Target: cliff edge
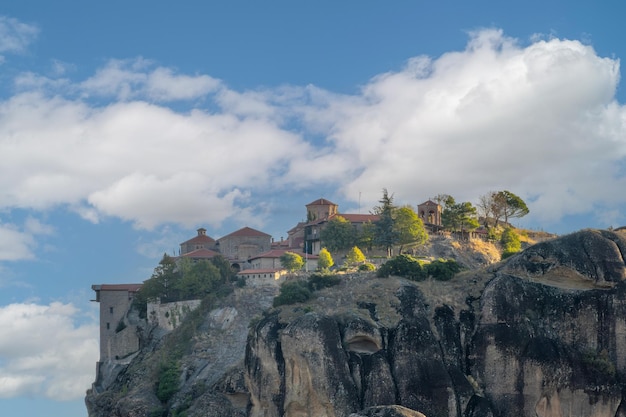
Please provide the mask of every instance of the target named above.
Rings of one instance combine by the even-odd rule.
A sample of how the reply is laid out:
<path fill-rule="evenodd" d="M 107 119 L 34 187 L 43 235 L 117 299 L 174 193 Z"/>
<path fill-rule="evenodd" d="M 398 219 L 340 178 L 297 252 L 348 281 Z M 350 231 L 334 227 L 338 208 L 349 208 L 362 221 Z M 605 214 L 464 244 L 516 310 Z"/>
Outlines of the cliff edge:
<path fill-rule="evenodd" d="M 503 262 L 457 274 L 450 282 L 414 282 L 399 278 L 377 278 L 372 274 L 345 275 L 338 286 L 318 291 L 310 302 L 270 309 L 272 293 L 253 301 L 259 291 L 239 290 L 219 306 L 205 310 L 193 333 L 184 335 L 177 330 L 159 340 L 146 340 L 145 348 L 105 391 L 88 393 L 87 402 L 90 416 L 315 416 L 426 416 L 430 417 L 529 416 L 613 417 L 626 416 L 626 404 L 622 387 L 626 379 L 626 283 L 626 236 L 612 231 L 586 230 L 536 244 Z M 164 377 L 157 371 L 167 356 L 163 353 L 168 341 L 189 337 L 190 346 L 179 358 L 173 393 L 165 402 L 156 395 Z M 232 308 L 241 321 L 235 327 L 221 327 L 215 320 L 216 310 Z M 248 310 L 239 305 L 247 302 Z"/>

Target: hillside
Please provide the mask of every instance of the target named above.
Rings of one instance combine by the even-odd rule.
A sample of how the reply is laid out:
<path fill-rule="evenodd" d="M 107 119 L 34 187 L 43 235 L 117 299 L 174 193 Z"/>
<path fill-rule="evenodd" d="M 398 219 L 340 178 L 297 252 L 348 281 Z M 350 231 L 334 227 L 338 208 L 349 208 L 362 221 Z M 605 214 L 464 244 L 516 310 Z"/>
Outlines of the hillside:
<path fill-rule="evenodd" d="M 483 265 L 460 273 L 451 280 L 413 282 L 399 277 L 376 278 L 374 274 L 345 274 L 337 286 L 320 290 L 305 304 L 269 308 L 276 289 L 242 288 L 199 314 L 193 326 L 178 329 L 163 338 L 146 328 L 141 353 L 108 387 L 97 387 L 86 398 L 90 416 L 353 416 L 446 416 L 467 417 L 490 416 L 624 416 L 621 387 L 626 370 L 626 362 L 623 358 L 626 311 L 624 292 L 626 236 L 608 231 L 588 230 L 538 243 L 503 262 L 488 263 L 492 248 L 482 246 L 474 252 L 474 244 L 434 239 L 420 256 L 442 257 L 447 252 L 466 265 Z M 175 361 L 172 395 L 164 402 L 156 394 L 164 375 L 159 370 Z"/>

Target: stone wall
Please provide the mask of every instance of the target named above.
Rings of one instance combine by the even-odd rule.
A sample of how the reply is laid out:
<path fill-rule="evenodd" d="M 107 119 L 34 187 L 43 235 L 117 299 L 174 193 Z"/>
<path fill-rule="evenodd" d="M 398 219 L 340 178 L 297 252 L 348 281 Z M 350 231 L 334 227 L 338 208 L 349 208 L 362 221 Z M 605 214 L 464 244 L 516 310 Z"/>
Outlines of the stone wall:
<path fill-rule="evenodd" d="M 149 323 L 166 330 L 174 330 L 182 321 L 186 315 L 200 306 L 201 300 L 189 300 L 185 301 L 181 301 L 168 303 L 161 303 L 159 302 L 147 304 L 147 315 Z"/>

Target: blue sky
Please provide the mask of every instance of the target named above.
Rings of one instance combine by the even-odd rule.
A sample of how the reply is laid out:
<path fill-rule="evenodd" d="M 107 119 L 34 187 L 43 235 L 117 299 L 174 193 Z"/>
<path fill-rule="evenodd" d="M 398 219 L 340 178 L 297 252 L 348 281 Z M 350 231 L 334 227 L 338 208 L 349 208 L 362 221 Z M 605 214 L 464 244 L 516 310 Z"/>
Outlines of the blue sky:
<path fill-rule="evenodd" d="M 620 62 L 626 55 L 623 2 L 394 1 L 296 2 L 119 1 L 99 2 L 24 0 L 0 6 L 0 321 L 0 400 L 6 414 L 86 416 L 82 396 L 93 380 L 97 355 L 96 305 L 92 302 L 91 284 L 137 282 L 147 279 L 163 253 L 172 253 L 201 226 L 215 239 L 246 225 L 280 238 L 305 215 L 304 205 L 322 196 L 336 202 L 342 212 L 368 212 L 387 187 L 399 204 L 417 204 L 439 193 L 449 193 L 460 201 L 475 201 L 489 191 L 507 189 L 523 197 L 532 211 L 518 225 L 562 234 L 586 227 L 626 226 L 626 114 Z"/>

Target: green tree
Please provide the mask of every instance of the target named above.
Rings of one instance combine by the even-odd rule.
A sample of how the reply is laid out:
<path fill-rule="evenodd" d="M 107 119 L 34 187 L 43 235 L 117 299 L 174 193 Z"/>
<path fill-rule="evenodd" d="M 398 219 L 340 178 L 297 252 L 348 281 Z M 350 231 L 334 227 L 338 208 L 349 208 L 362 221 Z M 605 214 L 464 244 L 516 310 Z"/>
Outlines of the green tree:
<path fill-rule="evenodd" d="M 190 263 L 189 267 L 184 268 L 180 277 L 174 285 L 178 300 L 183 300 L 203 298 L 208 294 L 217 291 L 226 281 L 227 276 L 223 276 L 220 271 L 212 262 L 205 260 L 198 260 L 200 261 Z"/>
<path fill-rule="evenodd" d="M 383 197 L 379 200 L 380 206 L 375 206 L 373 212 L 379 216 L 379 220 L 374 223 L 375 229 L 374 243 L 378 246 L 385 248 L 387 252 L 387 257 L 391 257 L 393 246 L 398 242 L 398 233 L 394 225 L 394 214 L 396 207 L 393 203 L 393 195 L 389 195 L 386 187 L 383 191 Z"/>
<path fill-rule="evenodd" d="M 498 218 L 503 218 L 505 223 L 507 225 L 510 218 L 520 218 L 528 214 L 529 210 L 525 202 L 518 196 L 506 190 L 495 193 L 494 197 L 495 203 L 495 208 Z"/>
<path fill-rule="evenodd" d="M 220 276 L 224 277 L 224 281 L 230 281 L 235 278 L 236 274 L 233 270 L 229 261 L 223 255 L 218 255 L 211 258 L 210 262 L 220 271 Z"/>
<path fill-rule="evenodd" d="M 354 266 L 362 263 L 365 262 L 366 258 L 360 249 L 356 246 L 354 246 L 346 255 L 346 257 L 345 262 L 346 266 Z"/>
<path fill-rule="evenodd" d="M 327 223 L 320 233 L 320 239 L 327 248 L 332 251 L 344 250 L 354 245 L 357 239 L 357 233 L 351 222 L 339 215 L 332 217 Z"/>
<path fill-rule="evenodd" d="M 305 302 L 311 298 L 311 292 L 306 283 L 301 281 L 292 281 L 290 282 L 285 282 L 281 284 L 279 294 L 273 301 L 273 306 L 276 307 L 283 305 L 294 304 L 300 302 Z"/>
<path fill-rule="evenodd" d="M 151 278 L 145 281 L 135 298 L 135 304 L 140 308 L 140 312 L 145 312 L 147 302 L 152 302 L 160 299 L 165 302 L 171 298 L 174 286 L 180 277 L 176 265 L 174 258 L 164 254 L 158 265 L 154 270 Z"/>
<path fill-rule="evenodd" d="M 334 261 L 332 257 L 330 252 L 325 248 L 322 248 L 319 253 L 318 256 L 318 269 L 323 270 L 327 270 L 332 266 L 334 265 Z"/>
<path fill-rule="evenodd" d="M 397 242 L 400 246 L 399 253 L 403 253 L 404 247 L 408 245 L 415 246 L 423 245 L 424 243 L 428 241 L 428 234 L 422 221 L 414 210 L 409 206 L 403 206 L 395 210 L 394 217 L 394 227 L 397 237 Z"/>
<path fill-rule="evenodd" d="M 450 197 L 445 206 L 442 213 L 442 222 L 445 229 L 453 231 L 458 231 L 463 232 L 477 228 L 479 225 L 476 208 L 470 202 L 456 203 L 454 199 Z"/>
<path fill-rule="evenodd" d="M 521 242 L 519 236 L 516 231 L 511 227 L 507 227 L 502 233 L 501 237 L 500 242 L 503 248 L 502 259 L 507 258 L 521 250 Z"/>
<path fill-rule="evenodd" d="M 376 229 L 374 224 L 370 221 L 363 223 L 357 235 L 357 246 L 363 247 L 367 250 L 371 250 L 374 245 L 375 233 Z"/>
<path fill-rule="evenodd" d="M 302 269 L 304 265 L 304 258 L 298 254 L 293 252 L 285 252 L 280 258 L 281 265 L 290 272 L 298 271 Z"/>

